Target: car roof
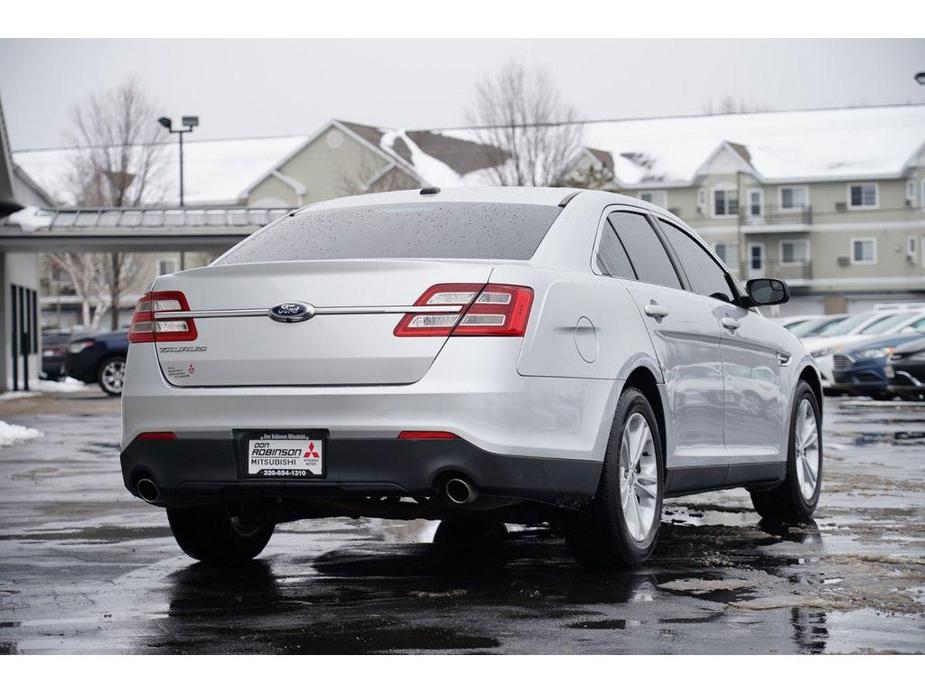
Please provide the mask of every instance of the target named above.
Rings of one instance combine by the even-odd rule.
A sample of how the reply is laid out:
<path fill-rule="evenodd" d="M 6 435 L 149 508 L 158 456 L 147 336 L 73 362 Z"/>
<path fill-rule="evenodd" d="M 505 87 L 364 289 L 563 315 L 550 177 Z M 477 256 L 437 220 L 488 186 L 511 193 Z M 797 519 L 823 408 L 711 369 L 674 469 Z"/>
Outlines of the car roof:
<path fill-rule="evenodd" d="M 592 198 L 607 204 L 630 204 L 664 213 L 668 211 L 636 198 L 611 192 L 564 187 L 488 186 L 480 187 L 461 187 L 437 189 L 419 189 L 368 194 L 344 197 L 313 203 L 302 208 L 298 211 L 320 210 L 353 207 L 396 204 L 454 202 L 549 205 L 564 206 L 580 195 L 582 201 Z M 426 193 L 430 190 L 438 191 L 434 193 Z"/>

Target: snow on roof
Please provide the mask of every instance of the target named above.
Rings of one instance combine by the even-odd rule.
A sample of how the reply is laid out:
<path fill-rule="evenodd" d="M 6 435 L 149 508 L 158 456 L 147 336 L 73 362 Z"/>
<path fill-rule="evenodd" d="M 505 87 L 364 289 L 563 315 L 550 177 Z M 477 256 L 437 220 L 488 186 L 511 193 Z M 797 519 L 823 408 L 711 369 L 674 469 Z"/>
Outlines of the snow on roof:
<path fill-rule="evenodd" d="M 925 141 L 925 105 L 916 105 L 658 118 L 594 122 L 585 124 L 583 141 L 589 148 L 611 155 L 617 182 L 629 186 L 656 183 L 690 183 L 722 143 L 727 142 L 747 161 L 764 180 L 781 181 L 832 178 L 894 177 L 902 174 L 903 168 Z M 473 133 L 463 128 L 438 131 L 462 139 L 475 140 Z"/>
<path fill-rule="evenodd" d="M 307 136 L 278 137 L 223 140 L 184 141 L 184 196 L 186 204 L 234 203 L 247 187 L 266 175 L 282 160 L 307 142 Z M 73 204 L 74 200 L 67 187 L 67 174 L 74 149 L 69 148 L 39 150 L 24 150 L 13 153 L 13 159 L 55 200 L 65 204 Z M 156 181 L 150 188 L 162 195 L 164 199 L 145 201 L 149 203 L 174 203 L 178 197 L 177 178 L 179 152 L 177 142 L 172 140 L 164 145 L 164 159 Z"/>
<path fill-rule="evenodd" d="M 629 187 L 692 184 L 714 154 L 727 146 L 762 179 L 770 182 L 821 179 L 852 179 L 898 177 L 925 141 L 925 105 L 915 105 L 657 118 L 590 122 L 584 125 L 584 143 L 593 159 L 613 168 L 618 185 Z M 470 128 L 405 131 L 333 120 L 430 185 L 445 187 L 489 184 L 486 167 L 499 160 L 499 150 L 483 143 Z M 311 141 L 312 135 L 230 140 L 194 140 L 185 142 L 185 190 L 187 204 L 233 203 L 284 161 Z M 15 151 L 12 158 L 55 199 L 71 205 L 64 181 L 71 149 Z M 160 189 L 166 198 L 151 202 L 170 203 L 176 195 L 177 142 L 168 142 Z"/>

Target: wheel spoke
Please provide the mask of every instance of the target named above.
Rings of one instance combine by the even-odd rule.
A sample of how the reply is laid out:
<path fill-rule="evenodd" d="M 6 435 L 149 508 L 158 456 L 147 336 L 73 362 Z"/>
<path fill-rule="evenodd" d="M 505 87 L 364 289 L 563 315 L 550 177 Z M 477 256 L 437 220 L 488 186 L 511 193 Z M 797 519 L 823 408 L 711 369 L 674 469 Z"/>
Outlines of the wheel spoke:
<path fill-rule="evenodd" d="M 805 434 L 802 440 L 802 445 L 804 450 L 814 445 L 818 438 L 816 427 L 813 424 Z"/>
<path fill-rule="evenodd" d="M 812 466 L 806 456 L 802 456 L 801 459 L 804 471 L 805 478 L 808 483 L 815 489 L 816 481 L 816 474 Z"/>
<path fill-rule="evenodd" d="M 635 488 L 636 486 L 636 491 L 653 499 L 657 499 L 657 478 L 653 477 L 639 475 L 637 478 Z"/>

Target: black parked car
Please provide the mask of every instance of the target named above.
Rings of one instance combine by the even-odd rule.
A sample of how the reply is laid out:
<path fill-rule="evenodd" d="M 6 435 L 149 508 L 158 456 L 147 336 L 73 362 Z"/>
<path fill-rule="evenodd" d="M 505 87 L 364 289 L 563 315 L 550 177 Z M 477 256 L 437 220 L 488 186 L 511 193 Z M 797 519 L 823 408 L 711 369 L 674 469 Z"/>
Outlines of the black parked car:
<path fill-rule="evenodd" d="M 114 396 L 120 396 L 122 391 L 128 345 L 128 334 L 126 330 L 88 336 L 70 342 L 65 359 L 65 371 L 66 375 L 86 383 L 98 383 L 105 393 Z"/>
<path fill-rule="evenodd" d="M 47 380 L 60 380 L 64 375 L 64 362 L 68 346 L 75 336 L 68 332 L 50 331 L 42 334 L 42 355 L 41 378 Z"/>
<path fill-rule="evenodd" d="M 887 363 L 886 372 L 889 379 L 889 391 L 904 399 L 909 400 L 919 400 L 925 398 L 925 339 L 920 339 L 906 344 L 894 351 Z"/>

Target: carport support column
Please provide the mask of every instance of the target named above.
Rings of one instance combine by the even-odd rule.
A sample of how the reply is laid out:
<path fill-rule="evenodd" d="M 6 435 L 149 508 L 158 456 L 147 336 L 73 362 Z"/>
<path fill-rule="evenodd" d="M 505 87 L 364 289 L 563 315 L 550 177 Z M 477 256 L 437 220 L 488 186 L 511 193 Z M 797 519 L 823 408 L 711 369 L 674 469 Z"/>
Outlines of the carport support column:
<path fill-rule="evenodd" d="M 0 250 L 0 393 L 8 391 L 8 365 L 12 335 L 12 325 L 8 302 L 8 290 L 6 274 L 6 254 Z"/>

